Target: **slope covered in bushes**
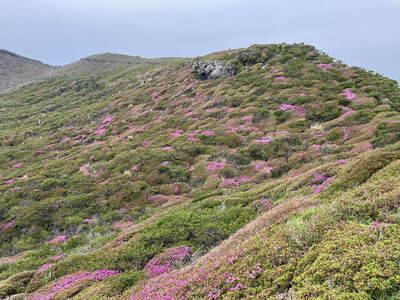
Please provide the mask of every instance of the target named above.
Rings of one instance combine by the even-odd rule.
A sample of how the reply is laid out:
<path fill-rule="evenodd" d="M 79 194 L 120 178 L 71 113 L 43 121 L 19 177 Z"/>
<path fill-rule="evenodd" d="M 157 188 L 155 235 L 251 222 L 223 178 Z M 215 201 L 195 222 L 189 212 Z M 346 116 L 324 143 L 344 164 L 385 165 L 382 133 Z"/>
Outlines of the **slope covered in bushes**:
<path fill-rule="evenodd" d="M 15 296 L 30 299 L 228 299 L 242 298 L 301 299 L 383 299 L 397 296 L 400 285 L 398 240 L 399 226 L 398 200 L 400 116 L 400 92 L 397 82 L 355 67 L 349 67 L 310 46 L 299 44 L 254 45 L 248 48 L 215 53 L 198 59 L 193 72 L 191 60 L 164 60 L 132 67 L 121 67 L 92 77 L 88 75 L 55 77 L 1 96 L 0 141 L 0 297 Z"/>

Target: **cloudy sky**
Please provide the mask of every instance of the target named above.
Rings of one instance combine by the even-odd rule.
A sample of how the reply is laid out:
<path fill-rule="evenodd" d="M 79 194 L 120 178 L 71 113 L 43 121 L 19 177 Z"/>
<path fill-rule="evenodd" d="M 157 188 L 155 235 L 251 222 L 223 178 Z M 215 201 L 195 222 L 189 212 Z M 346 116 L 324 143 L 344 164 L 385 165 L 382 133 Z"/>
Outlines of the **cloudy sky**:
<path fill-rule="evenodd" d="M 396 79 L 400 81 L 400 32 L 400 0 L 203 0 L 8 0 L 1 0 L 0 21 L 0 47 L 55 65 L 62 65 L 92 54 L 106 52 L 122 53 L 146 57 L 179 56 L 191 57 L 225 49 L 245 47 L 258 43 L 301 42 L 312 44 L 351 65 L 359 65 Z"/>

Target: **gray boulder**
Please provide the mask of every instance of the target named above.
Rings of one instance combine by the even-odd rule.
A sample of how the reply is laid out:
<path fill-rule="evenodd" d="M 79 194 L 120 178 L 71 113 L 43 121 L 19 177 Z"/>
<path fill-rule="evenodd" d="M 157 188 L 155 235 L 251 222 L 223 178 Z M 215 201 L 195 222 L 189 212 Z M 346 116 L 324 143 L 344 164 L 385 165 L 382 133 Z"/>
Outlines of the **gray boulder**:
<path fill-rule="evenodd" d="M 217 79 L 223 77 L 234 76 L 236 73 L 236 67 L 229 62 L 214 60 L 207 61 L 203 60 L 195 60 L 192 67 L 194 71 L 198 74 L 201 80 L 213 79 Z"/>

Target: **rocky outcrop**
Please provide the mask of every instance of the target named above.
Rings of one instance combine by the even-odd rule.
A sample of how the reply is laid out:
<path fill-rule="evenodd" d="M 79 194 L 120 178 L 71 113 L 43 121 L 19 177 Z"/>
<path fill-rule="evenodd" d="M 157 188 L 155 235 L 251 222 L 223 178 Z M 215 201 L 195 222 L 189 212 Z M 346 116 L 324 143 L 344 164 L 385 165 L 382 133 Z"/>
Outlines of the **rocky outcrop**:
<path fill-rule="evenodd" d="M 195 60 L 192 67 L 194 71 L 198 74 L 201 80 L 214 79 L 219 79 L 217 78 L 232 76 L 236 74 L 236 67 L 229 62 L 214 60 L 207 61 L 203 60 Z"/>

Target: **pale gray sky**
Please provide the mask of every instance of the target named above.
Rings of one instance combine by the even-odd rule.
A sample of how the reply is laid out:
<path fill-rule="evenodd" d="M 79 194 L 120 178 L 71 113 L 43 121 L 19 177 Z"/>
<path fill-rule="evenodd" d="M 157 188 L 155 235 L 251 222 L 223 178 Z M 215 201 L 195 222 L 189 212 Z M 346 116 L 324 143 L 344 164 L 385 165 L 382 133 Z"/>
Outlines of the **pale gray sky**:
<path fill-rule="evenodd" d="M 13 0 L 1 0 L 0 21 L 0 47 L 55 65 L 62 65 L 92 54 L 106 52 L 121 53 L 146 57 L 177 56 L 197 56 L 224 49 L 245 47 L 257 43 L 301 42 L 312 44 L 349 64 L 369 68 L 400 81 L 400 64 L 399 60 L 400 38 L 400 0 L 208 0 Z"/>

